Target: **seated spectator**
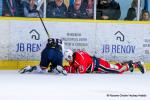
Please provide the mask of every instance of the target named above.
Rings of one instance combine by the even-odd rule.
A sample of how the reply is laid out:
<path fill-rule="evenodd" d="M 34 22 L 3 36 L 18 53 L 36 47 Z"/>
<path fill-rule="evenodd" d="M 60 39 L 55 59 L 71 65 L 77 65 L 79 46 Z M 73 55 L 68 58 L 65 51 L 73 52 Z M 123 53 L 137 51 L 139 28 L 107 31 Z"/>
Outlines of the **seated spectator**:
<path fill-rule="evenodd" d="M 121 12 L 119 3 L 114 0 L 98 0 L 97 11 L 97 17 L 96 15 L 97 19 L 106 20 L 118 20 L 120 17 L 121 16 Z"/>
<path fill-rule="evenodd" d="M 23 1 L 23 2 L 24 16 L 27 17 L 39 17 L 38 13 L 37 12 L 37 7 L 36 0 L 29 0 L 27 1 Z M 42 18 L 43 16 L 43 12 L 40 8 L 39 12 L 41 16 Z"/>
<path fill-rule="evenodd" d="M 74 4 L 74 0 L 64 0 L 64 2 L 68 9 L 69 5 L 73 5 Z"/>
<path fill-rule="evenodd" d="M 89 18 L 93 18 L 94 12 L 94 0 L 87 0 L 87 5 L 86 10 L 88 17 Z"/>
<path fill-rule="evenodd" d="M 144 7 L 142 11 L 141 12 L 140 20 L 143 21 L 148 21 L 150 19 L 150 15 L 148 9 L 149 11 L 148 6 L 149 8 L 149 2 L 148 1 L 150 0 L 145 0 L 144 3 Z"/>
<path fill-rule="evenodd" d="M 63 1 L 64 0 L 53 0 L 55 1 L 50 1 L 47 6 L 47 11 L 46 16 L 50 18 L 65 18 L 67 14 L 67 8 Z"/>
<path fill-rule="evenodd" d="M 150 15 L 148 11 L 144 10 L 143 9 L 140 20 L 143 21 L 148 21 L 150 19 Z"/>
<path fill-rule="evenodd" d="M 70 5 L 68 9 L 68 17 L 71 18 L 88 18 L 87 11 L 86 13 L 86 8 L 82 1 L 83 0 L 75 0 L 74 3 L 74 5 Z"/>
<path fill-rule="evenodd" d="M 70 0 L 64 0 L 64 3 L 68 9 L 70 2 Z"/>
<path fill-rule="evenodd" d="M 21 6 L 21 0 L 3 0 L 3 4 L 2 13 L 3 16 L 18 16 L 16 17 L 24 16 L 22 14 L 23 10 L 21 8 L 22 4 Z"/>
<path fill-rule="evenodd" d="M 137 16 L 137 11 L 138 7 L 137 9 L 138 5 L 138 0 L 133 0 L 131 6 L 128 10 L 127 15 L 124 20 L 135 20 Z"/>

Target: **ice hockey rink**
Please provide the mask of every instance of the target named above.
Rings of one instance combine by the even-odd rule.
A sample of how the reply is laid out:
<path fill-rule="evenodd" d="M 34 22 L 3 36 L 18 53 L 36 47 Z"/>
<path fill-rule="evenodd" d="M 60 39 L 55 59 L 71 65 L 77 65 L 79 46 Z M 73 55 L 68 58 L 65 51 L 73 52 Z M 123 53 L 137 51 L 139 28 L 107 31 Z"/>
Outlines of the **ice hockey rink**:
<path fill-rule="evenodd" d="M 0 100 L 150 100 L 150 75 L 149 71 L 144 74 L 143 74 L 136 72 L 132 73 L 116 74 L 69 74 L 66 76 L 62 75 L 48 74 L 37 74 L 33 73 L 27 74 L 19 74 L 17 70 L 1 70 L 0 73 Z"/>

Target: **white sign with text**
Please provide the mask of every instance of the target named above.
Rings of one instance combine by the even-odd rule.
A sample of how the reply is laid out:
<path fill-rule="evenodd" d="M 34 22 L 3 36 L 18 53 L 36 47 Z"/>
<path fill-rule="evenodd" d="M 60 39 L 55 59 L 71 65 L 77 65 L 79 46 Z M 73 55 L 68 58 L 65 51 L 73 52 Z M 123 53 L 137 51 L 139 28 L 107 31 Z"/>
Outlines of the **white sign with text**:
<path fill-rule="evenodd" d="M 67 48 L 71 49 L 75 51 L 78 50 L 82 50 L 86 51 L 92 55 L 93 56 L 94 55 L 98 57 L 103 57 L 109 60 L 117 60 L 122 61 L 134 59 L 132 60 L 142 60 L 148 62 L 150 61 L 150 33 L 149 28 L 150 30 L 150 25 L 148 24 L 128 24 L 122 23 L 124 24 L 118 23 L 100 23 L 80 22 L 59 22 L 45 21 L 45 24 L 50 35 L 50 37 L 59 38 L 63 40 L 65 44 L 65 48 Z M 0 26 L 0 31 L 1 29 L 0 36 L 1 34 L 0 41 L 0 48 L 2 48 L 0 51 L 0 59 L 3 60 L 11 59 L 14 60 L 39 60 L 41 52 L 44 48 L 46 44 L 48 38 L 44 29 L 40 21 L 34 21 L 12 20 L 0 20 L 1 21 Z"/>

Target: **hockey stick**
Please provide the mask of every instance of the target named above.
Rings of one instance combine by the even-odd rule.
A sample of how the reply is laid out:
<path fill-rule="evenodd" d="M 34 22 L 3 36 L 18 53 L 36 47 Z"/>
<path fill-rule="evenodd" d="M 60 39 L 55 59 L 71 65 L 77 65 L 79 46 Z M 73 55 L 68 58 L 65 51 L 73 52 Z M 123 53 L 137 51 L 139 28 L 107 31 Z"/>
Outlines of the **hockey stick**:
<path fill-rule="evenodd" d="M 50 36 L 46 27 L 40 15 L 40 13 L 41 12 L 37 11 L 39 17 L 44 28 L 48 37 L 49 39 L 50 37 Z"/>
<path fill-rule="evenodd" d="M 43 21 L 39 11 L 40 11 L 40 7 L 41 7 L 44 1 L 45 0 L 42 0 L 38 6 L 37 8 L 37 12 L 41 22 L 45 30 L 48 37 L 49 38 L 50 38 L 50 34 L 49 34 L 47 29 Z"/>

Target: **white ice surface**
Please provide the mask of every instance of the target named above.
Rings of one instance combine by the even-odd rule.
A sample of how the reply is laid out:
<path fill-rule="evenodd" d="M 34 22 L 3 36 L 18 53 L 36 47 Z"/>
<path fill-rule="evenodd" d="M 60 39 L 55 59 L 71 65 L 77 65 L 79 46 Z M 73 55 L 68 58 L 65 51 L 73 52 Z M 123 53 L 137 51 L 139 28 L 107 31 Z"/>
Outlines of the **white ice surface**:
<path fill-rule="evenodd" d="M 0 100 L 150 100 L 150 73 L 148 72 L 145 74 L 137 73 L 115 74 L 81 74 L 68 74 L 67 76 L 50 74 L 19 74 L 18 71 L 14 70 L 12 71 L 0 71 Z M 111 95 L 112 96 L 107 96 L 107 95 Z M 143 95 L 145 96 L 140 96 Z"/>

